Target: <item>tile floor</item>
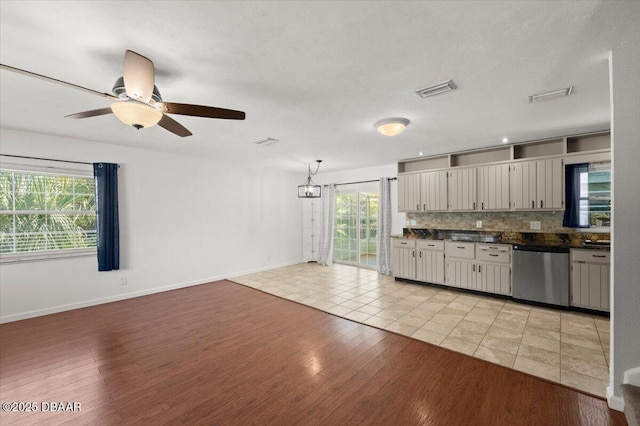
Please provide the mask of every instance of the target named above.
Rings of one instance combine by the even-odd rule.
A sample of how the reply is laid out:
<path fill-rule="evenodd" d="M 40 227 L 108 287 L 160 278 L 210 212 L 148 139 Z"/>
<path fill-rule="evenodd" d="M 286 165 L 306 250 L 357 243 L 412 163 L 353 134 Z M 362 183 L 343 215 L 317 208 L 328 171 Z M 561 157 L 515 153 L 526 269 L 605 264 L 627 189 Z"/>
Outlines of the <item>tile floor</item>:
<path fill-rule="evenodd" d="M 336 264 L 327 268 L 311 262 L 232 278 L 236 282 L 355 321 L 391 331 L 563 384 L 604 398 L 609 379 L 609 320 L 603 317 L 571 312 L 559 311 L 521 304 L 502 299 L 398 281 L 372 270 Z"/>

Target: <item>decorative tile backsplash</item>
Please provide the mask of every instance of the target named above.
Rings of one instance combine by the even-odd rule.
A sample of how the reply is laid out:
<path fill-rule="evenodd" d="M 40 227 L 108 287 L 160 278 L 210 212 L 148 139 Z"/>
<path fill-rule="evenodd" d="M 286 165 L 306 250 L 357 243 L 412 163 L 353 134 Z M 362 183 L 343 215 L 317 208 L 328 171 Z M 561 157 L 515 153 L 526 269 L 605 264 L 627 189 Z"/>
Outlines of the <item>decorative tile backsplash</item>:
<path fill-rule="evenodd" d="M 407 227 L 414 228 L 443 229 L 495 231 L 533 232 L 550 233 L 565 233 L 582 232 L 562 227 L 563 211 L 554 212 L 550 211 L 516 211 L 514 212 L 431 212 L 407 213 L 407 222 L 415 220 L 415 225 L 407 223 Z M 531 229 L 530 222 L 540 222 L 540 229 Z M 482 227 L 477 229 L 476 225 L 477 221 L 482 221 Z"/>

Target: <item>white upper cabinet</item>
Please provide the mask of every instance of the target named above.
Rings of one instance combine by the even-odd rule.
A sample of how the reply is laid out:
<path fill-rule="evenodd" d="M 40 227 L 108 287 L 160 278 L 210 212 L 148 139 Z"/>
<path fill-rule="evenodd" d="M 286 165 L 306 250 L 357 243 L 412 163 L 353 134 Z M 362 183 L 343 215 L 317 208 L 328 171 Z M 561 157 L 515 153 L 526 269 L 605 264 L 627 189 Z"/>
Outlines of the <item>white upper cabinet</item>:
<path fill-rule="evenodd" d="M 404 175 L 398 175 L 398 210 L 402 212 L 408 212 L 421 211 L 420 186 L 421 174 L 408 174 Z"/>
<path fill-rule="evenodd" d="M 477 200 L 477 210 L 510 210 L 510 172 L 508 163 L 503 165 L 487 166 L 477 168 L 478 189 Z"/>
<path fill-rule="evenodd" d="M 430 172 L 401 175 L 398 176 L 398 197 L 399 211 L 409 212 L 426 211 L 438 211 L 447 210 L 447 171 Z"/>
<path fill-rule="evenodd" d="M 511 199 L 512 207 L 517 210 L 550 209 L 562 209 L 564 206 L 564 175 L 564 167 L 563 160 L 559 158 L 515 163 L 511 165 L 511 177 L 510 181 L 511 189 Z"/>
<path fill-rule="evenodd" d="M 457 169 L 448 171 L 448 198 L 449 210 L 477 210 L 477 168 L 471 168 Z"/>
<path fill-rule="evenodd" d="M 562 159 L 558 158 L 542 160 L 536 161 L 537 165 L 537 192 L 538 196 L 537 203 L 537 208 L 546 209 L 560 209 L 564 208 L 564 164 Z"/>

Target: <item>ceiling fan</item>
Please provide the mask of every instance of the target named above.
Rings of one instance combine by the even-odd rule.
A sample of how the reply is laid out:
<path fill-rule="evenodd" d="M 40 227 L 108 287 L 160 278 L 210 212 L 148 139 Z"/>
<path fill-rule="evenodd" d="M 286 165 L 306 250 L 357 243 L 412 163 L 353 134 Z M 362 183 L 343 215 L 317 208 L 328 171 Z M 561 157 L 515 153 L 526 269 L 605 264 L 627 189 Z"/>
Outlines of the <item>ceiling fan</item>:
<path fill-rule="evenodd" d="M 123 76 L 117 79 L 112 90 L 113 94 L 103 93 L 77 85 L 28 71 L 6 65 L 0 63 L 0 68 L 70 87 L 103 97 L 114 101 L 110 107 L 76 113 L 65 117 L 79 119 L 114 113 L 119 120 L 137 129 L 158 125 L 179 136 L 184 137 L 192 135 L 189 130 L 166 114 L 173 114 L 211 118 L 245 120 L 245 112 L 207 106 L 168 102 L 163 101 L 159 91 L 155 84 L 155 69 L 152 61 L 145 57 L 130 50 L 126 50 L 124 58 Z"/>

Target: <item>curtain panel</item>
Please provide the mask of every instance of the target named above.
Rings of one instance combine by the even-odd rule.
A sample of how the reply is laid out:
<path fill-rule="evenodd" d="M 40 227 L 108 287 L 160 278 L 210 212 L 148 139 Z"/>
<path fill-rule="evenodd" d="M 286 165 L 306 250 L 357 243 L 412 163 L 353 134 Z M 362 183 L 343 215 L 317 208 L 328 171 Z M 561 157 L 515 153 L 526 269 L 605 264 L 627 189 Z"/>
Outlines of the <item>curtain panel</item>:
<path fill-rule="evenodd" d="M 567 165 L 565 169 L 565 210 L 563 218 L 563 227 L 576 228 L 588 228 L 589 226 L 588 217 L 586 221 L 580 221 L 580 196 L 581 192 L 580 183 L 580 177 L 582 173 L 588 173 L 588 163 L 581 163 L 579 164 Z"/>
<path fill-rule="evenodd" d="M 390 233 L 391 233 L 391 178 L 380 178 L 378 216 L 378 229 L 377 236 L 378 258 L 377 272 L 383 275 L 392 275 L 392 260 Z"/>
<path fill-rule="evenodd" d="M 334 237 L 335 207 L 335 198 L 336 186 L 334 183 L 329 185 L 324 185 L 322 192 L 323 193 L 322 200 L 322 217 L 319 244 L 319 256 L 318 263 L 325 266 L 330 266 L 333 262 Z"/>
<path fill-rule="evenodd" d="M 99 271 L 119 270 L 119 226 L 118 203 L 118 165 L 109 163 L 93 163 L 96 194 L 97 226 L 97 246 L 98 268 Z"/>

